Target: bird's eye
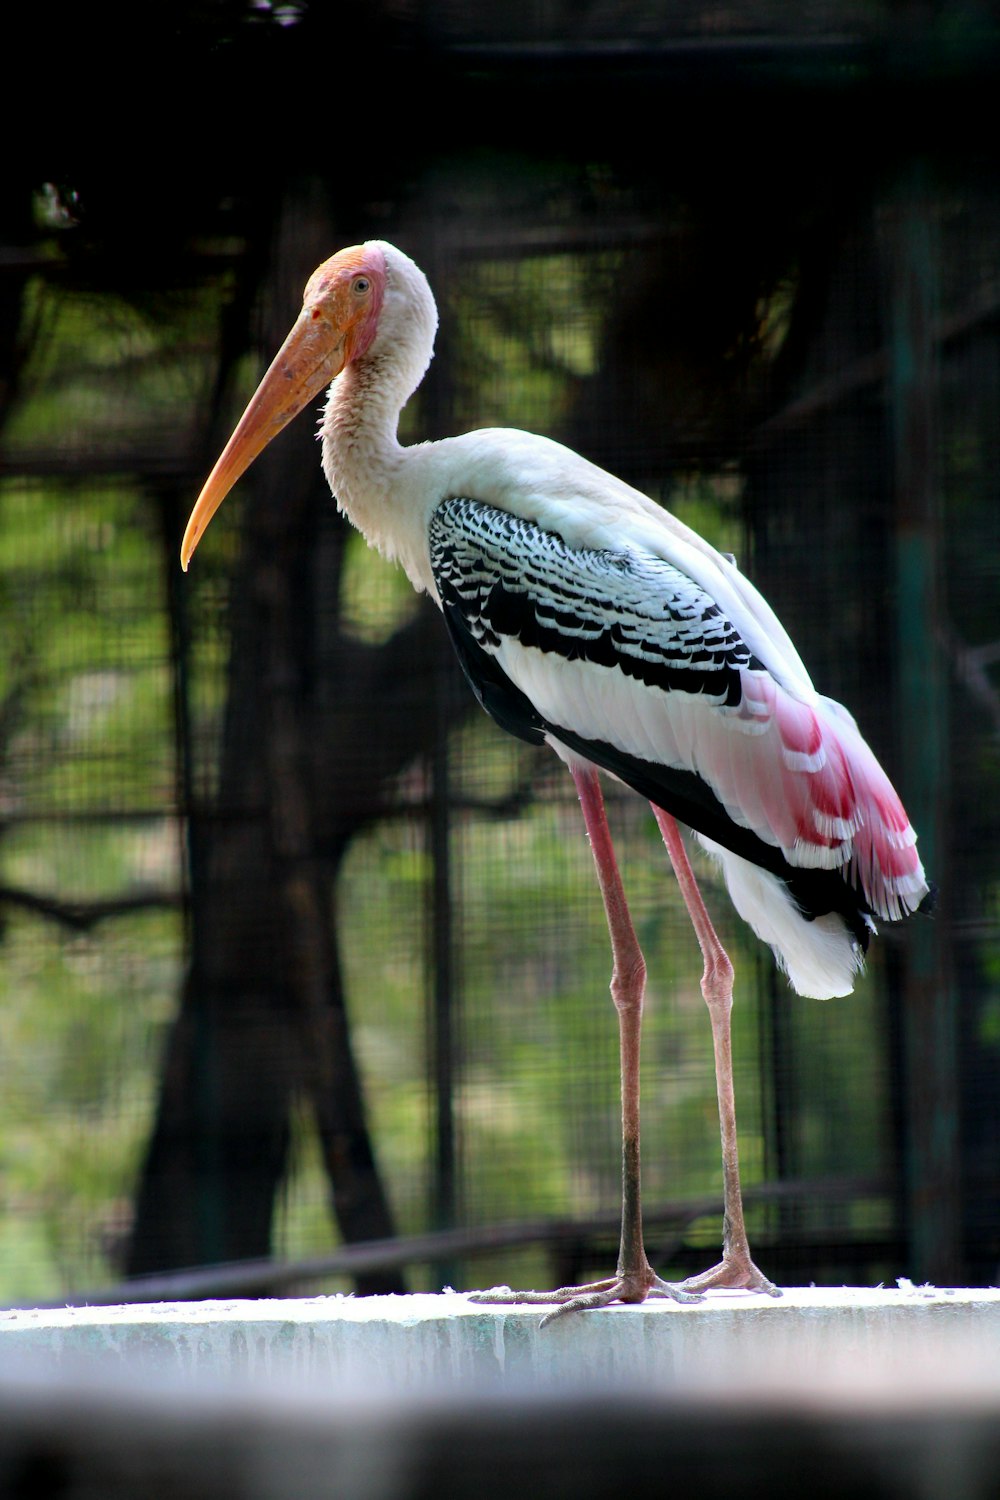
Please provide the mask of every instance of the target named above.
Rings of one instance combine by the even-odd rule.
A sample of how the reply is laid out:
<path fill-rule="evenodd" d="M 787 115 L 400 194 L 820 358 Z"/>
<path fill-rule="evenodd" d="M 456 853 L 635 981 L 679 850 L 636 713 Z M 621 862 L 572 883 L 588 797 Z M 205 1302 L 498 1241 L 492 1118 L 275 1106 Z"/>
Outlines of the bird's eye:
<path fill-rule="evenodd" d="M 364 276 L 357 276 L 353 283 L 353 289 L 356 294 L 363 295 L 369 291 L 370 287 L 370 279 Z"/>

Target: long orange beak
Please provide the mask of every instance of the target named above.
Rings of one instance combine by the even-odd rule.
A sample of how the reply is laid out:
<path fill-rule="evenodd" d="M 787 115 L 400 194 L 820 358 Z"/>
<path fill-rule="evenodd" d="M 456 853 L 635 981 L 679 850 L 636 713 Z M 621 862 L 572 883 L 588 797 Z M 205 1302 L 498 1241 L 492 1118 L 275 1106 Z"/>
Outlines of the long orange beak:
<path fill-rule="evenodd" d="M 266 446 L 344 367 L 347 330 L 341 322 L 307 303 L 258 387 L 203 488 L 188 520 L 181 548 L 181 564 L 185 571 L 209 522 L 233 486 Z"/>

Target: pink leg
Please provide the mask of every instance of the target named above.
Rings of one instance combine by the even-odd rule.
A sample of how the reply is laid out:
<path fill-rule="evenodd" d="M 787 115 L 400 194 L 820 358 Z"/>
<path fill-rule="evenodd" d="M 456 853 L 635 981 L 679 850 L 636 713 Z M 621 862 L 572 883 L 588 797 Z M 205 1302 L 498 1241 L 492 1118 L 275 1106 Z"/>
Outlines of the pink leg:
<path fill-rule="evenodd" d="M 506 1289 L 474 1294 L 472 1301 L 514 1303 L 559 1303 L 543 1322 L 573 1311 L 605 1306 L 614 1301 L 641 1302 L 648 1296 L 667 1297 L 680 1302 L 700 1301 L 700 1296 L 662 1281 L 651 1269 L 644 1250 L 641 1214 L 640 1167 L 640 1031 L 646 976 L 646 966 L 630 916 L 616 860 L 597 772 L 590 767 L 572 770 L 598 874 L 611 940 L 613 959 L 611 992 L 619 1020 L 622 1112 L 622 1230 L 616 1276 L 584 1286 L 562 1288 L 549 1292 L 512 1292 Z"/>
<path fill-rule="evenodd" d="M 723 1260 L 717 1266 L 684 1282 L 686 1289 L 702 1291 L 712 1287 L 746 1288 L 780 1297 L 781 1293 L 758 1269 L 751 1259 L 745 1227 L 740 1182 L 731 1043 L 731 1015 L 734 972 L 731 962 L 719 940 L 705 906 L 674 818 L 653 804 L 653 808 L 705 961 L 701 987 L 709 1011 L 712 1028 L 722 1150 L 724 1201 Z"/>

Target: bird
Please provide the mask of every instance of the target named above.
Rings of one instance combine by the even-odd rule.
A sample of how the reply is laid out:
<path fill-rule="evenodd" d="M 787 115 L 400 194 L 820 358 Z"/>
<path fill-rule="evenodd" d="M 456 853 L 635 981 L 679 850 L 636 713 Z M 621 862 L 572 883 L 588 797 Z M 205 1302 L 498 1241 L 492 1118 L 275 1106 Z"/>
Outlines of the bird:
<path fill-rule="evenodd" d="M 845 707 L 818 692 L 790 638 L 768 603 L 731 558 L 640 491 L 550 437 L 497 427 L 407 446 L 397 439 L 400 414 L 432 360 L 439 313 L 427 277 L 405 252 L 377 238 L 343 249 L 319 265 L 306 284 L 301 311 L 212 470 L 190 514 L 180 553 L 185 572 L 208 523 L 235 483 L 276 434 L 326 389 L 320 428 L 323 468 L 339 509 L 367 540 L 436 603 L 473 694 L 501 729 L 559 755 L 575 782 L 602 896 L 612 949 L 611 993 L 618 1021 L 622 1108 L 622 1229 L 615 1274 L 577 1287 L 484 1290 L 478 1301 L 547 1304 L 547 1318 L 650 1297 L 690 1304 L 715 1287 L 781 1294 L 751 1257 L 742 1208 L 730 1033 L 734 970 L 711 922 L 678 824 L 684 825 L 721 873 L 735 910 L 767 945 L 796 993 L 824 1000 L 851 993 L 878 921 L 896 921 L 928 905 L 931 894 L 903 803 Z M 723 1248 L 719 1263 L 680 1283 L 664 1281 L 649 1264 L 643 1243 L 640 1174 L 639 1048 L 646 969 L 627 904 L 604 803 L 601 774 L 623 783 L 651 804 L 703 955 L 702 989 L 712 1026 L 723 1163 Z"/>

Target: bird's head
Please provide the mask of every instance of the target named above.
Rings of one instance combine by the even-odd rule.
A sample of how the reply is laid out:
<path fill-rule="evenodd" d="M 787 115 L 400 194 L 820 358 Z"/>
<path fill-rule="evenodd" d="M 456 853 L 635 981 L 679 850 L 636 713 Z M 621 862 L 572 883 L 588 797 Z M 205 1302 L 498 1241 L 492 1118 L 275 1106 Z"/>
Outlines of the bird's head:
<path fill-rule="evenodd" d="M 182 543 L 181 560 L 184 570 L 209 522 L 234 484 L 272 439 L 351 362 L 364 356 L 374 339 L 385 294 L 388 273 L 385 252 L 377 242 L 344 249 L 320 265 L 307 281 L 301 312 L 251 400 L 205 484 L 191 514 Z"/>
<path fill-rule="evenodd" d="M 374 338 L 385 293 L 387 274 L 385 254 L 378 244 L 367 244 L 342 250 L 319 266 L 308 279 L 303 298 L 303 309 L 299 320 L 311 325 L 321 345 L 326 334 L 330 350 L 342 350 L 342 368 L 366 352 Z"/>

